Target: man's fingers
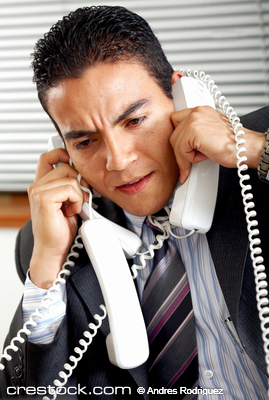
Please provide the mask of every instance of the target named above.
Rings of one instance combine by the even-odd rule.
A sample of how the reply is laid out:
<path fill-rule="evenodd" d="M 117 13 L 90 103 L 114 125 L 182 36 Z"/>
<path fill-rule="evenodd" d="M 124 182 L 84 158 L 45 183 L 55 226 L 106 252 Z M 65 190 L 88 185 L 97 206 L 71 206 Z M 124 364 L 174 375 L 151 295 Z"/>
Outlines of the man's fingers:
<path fill-rule="evenodd" d="M 51 182 L 64 177 L 75 177 L 77 180 L 78 172 L 69 163 L 69 156 L 65 149 L 56 149 L 41 155 L 36 174 L 36 181 L 37 185 L 39 180 L 42 185 L 46 182 Z M 80 181 L 80 185 L 89 189 L 89 185 L 82 176 Z M 89 195 L 87 192 L 83 191 L 85 199 L 85 201 L 88 201 Z M 56 168 L 53 166 L 59 163 L 63 164 Z"/>
<path fill-rule="evenodd" d="M 60 162 L 66 164 L 70 163 L 69 162 L 69 156 L 66 150 L 62 149 L 57 149 L 50 151 L 41 155 L 38 164 L 36 174 L 36 180 L 40 179 L 46 175 L 51 171 L 54 169 L 54 165 L 58 164 Z"/>
<path fill-rule="evenodd" d="M 180 174 L 179 178 L 181 183 L 183 184 L 187 179 L 189 175 L 191 168 L 191 164 L 188 160 L 181 156 L 182 155 L 177 154 L 176 157 L 177 163 L 179 167 L 179 174 Z"/>
<path fill-rule="evenodd" d="M 83 197 L 79 187 L 75 181 L 66 180 L 62 179 L 64 180 L 58 181 L 58 185 L 48 184 L 41 187 L 43 188 L 37 187 L 34 188 L 31 193 L 32 205 L 40 209 L 40 207 L 52 212 L 56 212 L 62 209 L 63 204 L 65 204 L 64 209 L 69 208 L 69 217 L 80 213 L 83 201 Z"/>
<path fill-rule="evenodd" d="M 189 108 L 190 109 L 184 109 L 180 111 L 177 111 L 171 115 L 171 119 L 174 126 L 176 128 L 179 123 L 181 122 L 190 115 L 193 109 Z"/>

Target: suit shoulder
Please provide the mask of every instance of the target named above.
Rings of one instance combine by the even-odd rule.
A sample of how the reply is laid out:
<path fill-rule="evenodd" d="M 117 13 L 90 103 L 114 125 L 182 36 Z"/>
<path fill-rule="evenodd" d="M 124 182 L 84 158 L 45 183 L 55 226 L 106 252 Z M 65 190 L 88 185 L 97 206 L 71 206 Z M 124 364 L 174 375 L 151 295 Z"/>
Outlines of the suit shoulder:
<path fill-rule="evenodd" d="M 269 127 L 269 106 L 267 106 L 260 109 L 254 111 L 241 117 L 240 119 L 245 128 L 246 128 L 260 132 L 265 132 Z"/>

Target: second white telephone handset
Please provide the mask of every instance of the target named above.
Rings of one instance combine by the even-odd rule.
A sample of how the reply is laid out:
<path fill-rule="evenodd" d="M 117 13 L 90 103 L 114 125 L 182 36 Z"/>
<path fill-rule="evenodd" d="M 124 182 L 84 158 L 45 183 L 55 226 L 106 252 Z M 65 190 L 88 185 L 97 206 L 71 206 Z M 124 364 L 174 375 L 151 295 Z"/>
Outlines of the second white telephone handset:
<path fill-rule="evenodd" d="M 185 183 L 178 188 L 175 194 L 174 200 L 170 215 L 170 221 L 172 225 L 179 226 L 189 230 L 194 230 L 201 233 L 206 233 L 210 228 L 212 223 L 215 207 L 218 187 L 219 171 L 219 164 L 218 164 L 209 159 L 196 164 L 192 164 L 190 175 Z M 173 85 L 172 89 L 175 111 L 179 111 L 183 109 L 199 106 L 210 106 L 215 108 L 215 101 L 203 82 L 199 80 L 189 77 L 182 77 Z"/>

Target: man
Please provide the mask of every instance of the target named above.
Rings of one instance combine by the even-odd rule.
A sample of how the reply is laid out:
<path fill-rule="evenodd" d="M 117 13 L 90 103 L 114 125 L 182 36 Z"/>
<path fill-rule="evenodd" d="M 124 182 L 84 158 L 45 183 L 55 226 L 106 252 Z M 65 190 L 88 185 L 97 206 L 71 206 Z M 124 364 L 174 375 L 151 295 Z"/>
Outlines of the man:
<path fill-rule="evenodd" d="M 147 23 L 140 17 L 121 7 L 94 7 L 78 10 L 57 23 L 36 46 L 33 64 L 39 99 L 64 141 L 66 148 L 51 151 L 40 158 L 35 181 L 29 188 L 32 220 L 20 233 L 16 249 L 18 270 L 24 280 L 28 269 L 23 306 L 24 322 L 56 278 L 67 256 L 81 222 L 78 215 L 87 196 L 80 188 L 77 178 L 78 172 L 83 176 L 84 184 L 94 188 L 101 196 L 98 202 L 98 211 L 117 223 L 127 226 L 141 236 L 145 250 L 155 239 L 154 233 L 147 225 L 146 216 L 156 214 L 171 201 L 175 187 L 187 179 L 192 163 L 209 158 L 221 165 L 218 199 L 213 224 L 207 235 L 196 234 L 181 240 L 169 238 L 168 245 L 177 263 L 175 274 L 182 268 L 186 285 L 190 287 L 193 311 L 189 313 L 187 322 L 175 327 L 168 346 L 165 342 L 154 360 L 152 356 L 157 339 L 151 342 L 151 353 L 148 363 L 130 370 L 122 370 L 109 363 L 104 340 L 110 330 L 106 319 L 66 384 L 70 395 L 120 398 L 144 386 L 143 398 L 158 397 L 164 393 L 177 394 L 177 398 L 195 398 L 200 387 L 199 398 L 207 398 L 206 390 L 216 390 L 214 399 L 266 399 L 266 373 L 255 300 L 246 226 L 236 168 L 236 153 L 233 129 L 226 117 L 207 106 L 174 113 L 170 87 L 183 75 L 172 69 Z M 50 387 L 87 328 L 103 301 L 98 283 L 85 251 L 81 250 L 66 284 L 54 304 L 54 315 L 43 317 L 30 336 L 12 356 L 0 378 L 3 397 L 7 394 L 7 387 Z M 266 237 L 266 197 L 269 185 L 257 178 L 257 169 L 266 140 L 264 132 L 269 126 L 268 107 L 243 119 L 247 160 L 256 204 L 263 248 Z M 156 270 L 150 261 L 137 277 L 137 287 L 146 321 L 147 317 L 145 294 L 149 297 L 150 278 Z M 23 324 L 20 307 L 14 318 L 6 345 Z M 185 360 L 181 354 L 174 353 L 190 346 L 191 355 Z M 170 359 L 166 360 L 167 348 L 173 349 Z M 192 334 L 184 334 L 185 323 Z M 64 163 L 60 168 L 52 169 L 60 161 Z M 183 231 L 178 228 L 173 231 L 177 236 Z M 68 165 L 70 157 L 76 170 Z M 29 305 L 34 292 L 34 306 Z M 175 350 L 171 345 L 177 340 Z"/>

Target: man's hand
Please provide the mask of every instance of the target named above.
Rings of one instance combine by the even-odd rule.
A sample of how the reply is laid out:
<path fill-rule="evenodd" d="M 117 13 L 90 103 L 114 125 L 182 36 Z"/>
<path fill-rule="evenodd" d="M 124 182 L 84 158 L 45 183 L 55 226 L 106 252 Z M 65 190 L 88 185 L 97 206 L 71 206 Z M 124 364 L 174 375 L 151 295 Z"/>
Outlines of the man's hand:
<path fill-rule="evenodd" d="M 62 149 L 57 149 L 41 155 L 38 166 L 35 181 L 29 188 L 28 193 L 30 205 L 34 239 L 34 246 L 33 253 L 30 265 L 30 278 L 35 285 L 41 288 L 49 288 L 52 284 L 66 259 L 70 247 L 76 234 L 78 226 L 77 221 L 77 214 L 81 213 L 81 208 L 86 195 L 81 190 L 78 183 L 76 170 L 69 165 L 69 157 L 66 151 Z M 56 164 L 60 161 L 66 164 L 54 169 L 52 164 Z"/>
<path fill-rule="evenodd" d="M 237 162 L 234 132 L 229 120 L 220 112 L 208 106 L 203 106 L 176 112 L 172 115 L 172 119 L 175 129 L 170 139 L 180 171 L 180 179 L 181 183 L 185 182 L 189 175 L 192 163 L 197 163 L 209 158 L 223 166 L 230 168 L 235 168 Z M 264 134 L 248 130 L 243 128 L 245 133 L 244 138 L 246 142 L 244 146 L 246 149 L 247 163 L 250 168 L 257 168 L 260 156 L 266 139 Z"/>

